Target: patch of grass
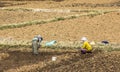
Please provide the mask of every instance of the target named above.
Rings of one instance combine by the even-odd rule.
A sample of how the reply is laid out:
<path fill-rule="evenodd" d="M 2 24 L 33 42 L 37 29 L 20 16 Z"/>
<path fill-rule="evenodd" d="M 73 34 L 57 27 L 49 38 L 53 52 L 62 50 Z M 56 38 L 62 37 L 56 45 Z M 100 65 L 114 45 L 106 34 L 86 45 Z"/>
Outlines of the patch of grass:
<path fill-rule="evenodd" d="M 15 11 L 19 9 L 17 9 L 3 9 L 9 11 Z"/>
<path fill-rule="evenodd" d="M 77 18 L 76 16 L 72 16 L 68 19 L 72 19 Z"/>
<path fill-rule="evenodd" d="M 97 47 L 94 47 L 94 50 L 100 50 L 106 52 L 119 51 L 120 51 L 120 47 L 116 47 L 116 49 L 114 46 L 108 45 L 102 45 L 102 46 L 98 44 Z"/>
<path fill-rule="evenodd" d="M 110 47 L 110 49 L 109 47 L 107 51 L 109 52 L 116 51 L 120 51 L 120 48 L 116 48 Z"/>
<path fill-rule="evenodd" d="M 67 41 L 69 42 L 64 42 L 62 41 L 58 42 L 52 46 L 45 46 L 46 41 L 43 41 L 41 44 L 41 48 L 45 48 L 56 49 L 67 49 L 76 50 L 80 49 L 81 45 L 81 42 L 75 41 L 77 42 L 71 42 Z M 25 40 L 18 41 L 14 40 L 16 41 L 12 41 L 12 43 L 7 41 L 8 42 L 0 42 L 0 47 L 5 48 L 18 48 L 22 47 L 27 48 L 31 48 L 31 44 L 32 46 L 31 41 L 23 41 Z M 113 45 L 114 44 L 106 45 L 102 45 L 102 46 L 98 43 L 97 45 L 97 42 L 95 46 L 93 46 L 93 50 L 101 51 L 106 52 L 119 51 L 120 51 L 120 48 L 118 44 L 117 46 L 117 48 L 115 44 Z"/>
<path fill-rule="evenodd" d="M 65 18 L 64 17 L 60 17 L 55 19 L 58 21 L 65 20 Z"/>
<path fill-rule="evenodd" d="M 32 9 L 28 9 L 20 8 L 6 8 L 2 10 L 13 11 L 19 11 L 17 10 L 26 11 L 32 11 Z"/>
<path fill-rule="evenodd" d="M 4 44 L 0 44 L 0 48 L 21 48 L 22 47 L 27 48 L 31 48 L 31 46 L 29 45 L 10 45 Z"/>

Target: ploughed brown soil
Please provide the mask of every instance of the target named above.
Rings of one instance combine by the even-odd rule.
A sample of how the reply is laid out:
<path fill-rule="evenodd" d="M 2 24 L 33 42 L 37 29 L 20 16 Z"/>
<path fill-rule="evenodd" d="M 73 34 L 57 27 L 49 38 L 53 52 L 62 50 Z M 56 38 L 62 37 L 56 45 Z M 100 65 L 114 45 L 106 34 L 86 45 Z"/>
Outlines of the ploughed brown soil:
<path fill-rule="evenodd" d="M 110 72 L 119 72 L 120 68 L 120 52 L 111 52 L 105 53 L 101 51 L 95 51 L 91 54 L 80 55 L 82 54 L 79 51 L 75 50 L 62 50 L 56 49 L 58 50 L 50 49 L 43 49 L 43 48 L 39 50 L 39 55 L 35 56 L 36 55 L 32 55 L 31 50 L 30 48 L 1 48 L 0 51 L 0 71 L 3 72 L 49 72 L 82 72 L 88 72 L 92 71 L 103 72 L 109 71 Z M 57 60 L 55 62 L 51 61 L 51 60 L 53 56 L 57 57 Z"/>
<path fill-rule="evenodd" d="M 120 13 L 118 12 L 112 12 L 114 13 L 110 13 L 103 15 L 101 15 L 93 17 L 82 17 L 75 19 L 68 20 L 49 23 L 41 25 L 36 25 L 20 28 L 11 29 L 3 30 L 0 31 L 1 36 L 0 37 L 12 37 L 16 39 L 29 39 L 29 40 L 33 38 L 35 34 L 41 34 L 44 38 L 44 40 L 54 40 L 54 39 L 58 41 L 74 41 L 79 40 L 82 36 L 86 36 L 90 39 L 89 40 L 99 41 L 104 40 L 108 40 L 112 42 L 119 42 L 120 44 L 120 25 L 119 21 L 120 17 Z M 99 7 L 102 9 L 107 8 L 108 10 L 112 8 L 113 9 L 115 9 L 117 6 L 119 9 L 119 0 L 80 0 L 58 0 L 40 0 L 38 1 L 1 1 L 0 4 L 4 6 L 0 6 L 3 7 L 11 7 L 15 8 L 15 7 L 34 8 L 48 8 L 63 9 L 61 8 L 71 9 L 75 8 L 76 9 L 81 9 L 81 8 L 85 9 L 90 8 L 90 9 L 99 8 Z M 27 21 L 43 19 L 47 19 L 56 17 L 65 16 L 73 14 L 73 15 L 76 13 L 50 13 L 38 12 L 22 11 L 9 11 L 1 10 L 0 13 L 0 25 L 4 24 L 19 23 Z M 93 6 L 98 5 L 95 7 Z M 86 6 L 87 5 L 89 6 Z"/>
<path fill-rule="evenodd" d="M 46 49 L 40 49 L 39 54 L 40 55 L 36 55 L 38 56 L 32 54 L 31 50 L 33 49 L 30 48 L 1 48 L 0 51 L 0 72 L 21 72 L 21 71 L 25 72 L 33 70 L 39 67 L 41 67 L 41 68 L 45 66 L 50 62 L 53 56 L 57 56 L 58 59 L 70 54 L 71 53 L 76 51 L 69 50 L 68 51 L 66 50 L 62 50 Z"/>
<path fill-rule="evenodd" d="M 7 48 L 7 46 L 5 47 L 0 47 L 0 72 L 119 72 L 120 70 L 120 53 L 119 51 L 109 52 L 95 51 L 91 54 L 80 55 L 82 54 L 79 51 L 75 50 L 56 49 L 52 49 L 44 48 L 39 49 L 39 55 L 33 55 L 31 52 L 32 48 L 18 48 L 20 47 L 14 48 Z M 82 17 L 75 19 L 61 21 L 50 23 L 38 25 L 34 25 L 20 28 L 8 29 L 4 30 L 0 30 L 0 37 L 6 37 L 4 38 L 10 37 L 19 40 L 30 40 L 35 36 L 33 35 L 41 34 L 45 40 L 70 41 L 76 41 L 80 40 L 81 37 L 86 36 L 90 41 L 93 40 L 97 42 L 103 40 L 107 40 L 111 42 L 115 42 L 120 43 L 120 13 L 118 12 L 112 12 L 106 14 L 100 15 L 93 17 L 90 16 Z M 6 1 L 0 0 L 0 7 L 7 7 L 14 8 L 18 7 L 29 8 L 35 8 L 56 9 L 109 9 L 107 10 L 114 9 L 119 9 L 120 7 L 120 0 L 49 0 L 29 1 Z M 19 11 L 10 11 L 0 10 L 0 25 L 4 24 L 19 23 L 26 21 L 36 20 L 43 19 L 51 18 L 68 15 L 71 15 L 71 13 L 49 13 L 39 12 Z M 57 59 L 55 62 L 51 61 L 51 60 L 53 56 L 57 57 Z"/>
<path fill-rule="evenodd" d="M 68 9 L 68 8 L 72 9 L 70 8 L 74 9 L 78 8 L 76 9 L 85 8 L 90 8 L 88 9 L 95 8 L 106 9 L 110 8 L 110 9 L 114 8 L 118 8 L 119 10 L 120 4 L 120 0 L 73 0 L 75 1 L 71 0 L 43 0 L 33 1 L 35 0 L 29 1 L 25 1 L 23 0 L 22 2 L 20 1 L 9 1 L 11 0 L 7 1 L 3 1 L 3 0 L 0 2 L 0 6 L 3 7 L 23 7 L 27 8 L 25 7 L 30 8 L 59 8 Z"/>
<path fill-rule="evenodd" d="M 90 42 L 91 40 L 98 41 L 107 40 L 111 42 L 116 42 L 120 43 L 120 23 L 119 21 L 120 17 L 120 13 L 118 12 L 110 12 L 112 13 L 103 14 L 105 15 L 100 15 L 93 17 L 82 17 L 74 19 L 66 20 L 55 22 L 49 23 L 38 25 L 29 26 L 21 28 L 16 28 L 12 29 L 2 30 L 0 32 L 1 36 L 0 37 L 12 37 L 19 40 L 19 39 L 26 40 L 24 39 L 28 40 L 30 40 L 35 36 L 33 35 L 41 34 L 43 37 L 45 41 L 51 40 L 64 41 L 79 41 L 81 37 L 85 36 L 89 38 Z"/>
<path fill-rule="evenodd" d="M 25 11 L 12 11 L 0 10 L 0 25 L 6 24 L 10 24 L 19 23 L 31 21 L 38 20 L 44 20 L 54 18 L 64 16 L 73 15 L 76 13 L 64 13 L 50 12 L 52 13 L 48 12 L 50 13 L 46 12 L 48 13 L 43 12 L 39 12 Z"/>
<path fill-rule="evenodd" d="M 119 62 L 120 58 L 119 59 L 120 55 L 120 52 L 113 52 L 111 53 L 100 53 L 96 54 L 98 53 L 94 54 L 96 53 L 90 55 L 88 54 L 89 55 L 84 55 L 74 54 L 71 58 L 66 60 L 62 60 L 61 62 L 50 65 L 47 66 L 42 68 L 43 69 L 39 68 L 38 70 L 35 71 L 44 72 L 48 72 L 46 71 L 53 72 L 108 72 L 106 71 L 111 72 L 119 72 L 120 68 L 119 65 L 120 67 L 120 60 Z"/>

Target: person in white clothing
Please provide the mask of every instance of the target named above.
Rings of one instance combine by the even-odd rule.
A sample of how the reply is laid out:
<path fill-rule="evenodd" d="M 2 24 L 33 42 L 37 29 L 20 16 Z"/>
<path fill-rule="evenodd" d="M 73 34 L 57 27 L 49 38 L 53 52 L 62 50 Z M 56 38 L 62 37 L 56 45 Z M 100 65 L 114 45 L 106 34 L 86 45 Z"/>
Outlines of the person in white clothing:
<path fill-rule="evenodd" d="M 32 40 L 32 50 L 33 54 L 37 55 L 38 54 L 38 50 L 40 47 L 40 43 L 41 43 L 43 39 L 42 36 L 39 35 L 35 36 Z"/>

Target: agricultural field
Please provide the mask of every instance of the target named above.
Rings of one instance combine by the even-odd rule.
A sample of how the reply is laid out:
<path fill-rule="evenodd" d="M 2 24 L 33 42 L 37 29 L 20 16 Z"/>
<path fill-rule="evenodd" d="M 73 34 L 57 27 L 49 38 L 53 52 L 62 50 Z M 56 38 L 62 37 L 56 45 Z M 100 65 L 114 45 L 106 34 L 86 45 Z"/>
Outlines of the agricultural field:
<path fill-rule="evenodd" d="M 32 55 L 31 50 L 30 48 L 5 48 L 3 49 L 4 48 L 0 49 L 0 66 L 1 64 L 0 71 L 3 72 L 35 72 L 75 72 L 73 71 L 77 72 L 86 71 L 86 72 L 93 71 L 100 71 L 98 72 L 105 71 L 112 71 L 119 72 L 120 68 L 119 69 L 120 63 L 120 52 L 113 51 L 113 52 L 106 53 L 99 51 L 100 50 L 94 52 L 93 54 L 87 55 L 81 55 L 79 51 L 75 50 L 69 50 L 65 49 L 67 50 L 55 49 L 40 49 L 40 54 L 38 56 Z M 50 59 L 54 56 L 58 57 L 57 58 L 57 61 L 53 61 Z"/>
<path fill-rule="evenodd" d="M 113 42 L 120 43 L 120 39 L 119 41 L 120 35 L 120 22 L 119 24 L 120 13 L 118 12 L 112 12 L 107 14 L 101 15 L 100 15 L 93 17 L 88 17 L 86 16 L 74 19 L 60 21 L 49 23 L 37 25 L 28 26 L 20 28 L 16 28 L 4 30 L 1 30 L 0 33 L 2 37 L 8 37 L 10 36 L 16 39 L 20 40 L 24 39 L 22 40 L 28 40 L 32 39 L 33 36 L 34 38 L 34 35 L 41 34 L 44 38 L 45 41 L 55 40 L 60 41 L 79 41 L 82 36 L 86 36 L 91 40 L 101 42 L 99 41 L 105 40 L 105 39 L 110 41 Z"/>
<path fill-rule="evenodd" d="M 92 8 L 99 9 L 109 9 L 107 8 L 112 9 L 116 8 L 119 9 L 120 5 L 120 1 L 118 0 L 73 0 L 75 1 L 71 0 L 43 0 L 33 1 L 35 0 L 29 1 L 24 1 L 26 0 L 18 1 L 16 2 L 15 0 L 12 2 L 9 0 L 7 2 L 5 1 L 1 1 L 4 3 L 3 6 L 10 7 L 8 6 L 13 7 L 18 7 L 27 8 L 25 7 L 30 8 L 47 8 L 54 9 L 58 8 L 63 9 L 81 9 L 79 8 L 85 9 L 83 8 L 92 9 L 90 8 L 94 9 Z"/>
<path fill-rule="evenodd" d="M 29 21 L 40 20 L 49 19 L 58 17 L 72 15 L 76 13 L 54 13 L 56 12 L 50 13 L 38 12 L 28 11 L 24 11 L 20 10 L 22 11 L 17 10 L 19 11 L 14 11 L 0 10 L 0 25 L 7 24 L 14 24 L 12 23 L 16 24 L 14 23 L 20 23 Z M 78 14 L 80 14 L 79 12 Z"/>
<path fill-rule="evenodd" d="M 0 0 L 0 72 L 119 72 L 120 70 L 120 15 L 120 0 L 65 0 L 40 0 L 36 1 L 32 0 L 28 1 L 22 0 L 23 1 L 11 0 Z M 93 41 L 97 44 L 93 45 L 93 49 L 94 49 L 92 54 L 84 54 L 86 55 L 81 54 L 80 49 L 80 40 L 82 36 L 86 36 L 89 40 L 90 42 Z M 32 52 L 31 45 L 31 41 L 34 36 L 40 34 L 43 38 L 44 39 L 38 55 L 33 55 Z M 48 47 L 44 46 L 45 41 L 46 42 L 50 41 L 52 40 L 56 40 L 57 42 L 56 46 Z M 110 44 L 106 45 L 100 43 L 104 40 L 106 40 L 110 42 Z M 56 61 L 52 61 L 52 57 L 57 57 Z"/>

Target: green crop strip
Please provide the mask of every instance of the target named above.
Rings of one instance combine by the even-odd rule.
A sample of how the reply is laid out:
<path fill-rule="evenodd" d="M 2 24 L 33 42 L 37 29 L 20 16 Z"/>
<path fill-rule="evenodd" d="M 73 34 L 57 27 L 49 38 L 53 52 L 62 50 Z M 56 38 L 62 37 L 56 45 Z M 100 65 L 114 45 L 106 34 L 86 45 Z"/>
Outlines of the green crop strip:
<path fill-rule="evenodd" d="M 80 43 L 82 42 L 77 41 L 73 42 L 65 41 L 65 42 L 63 41 L 59 41 L 51 46 L 47 46 L 45 45 L 47 41 L 43 41 L 41 45 L 42 48 L 59 49 L 75 49 L 79 50 L 82 44 Z M 16 41 L 0 41 L 0 47 L 5 48 L 21 48 L 22 47 L 27 48 L 31 48 L 32 46 L 31 47 L 32 43 L 31 41 L 26 41 L 22 40 L 20 41 L 14 40 Z M 108 44 L 103 44 L 99 42 L 96 42 L 95 45 L 92 45 L 94 51 L 95 50 L 99 50 L 107 52 L 116 51 L 120 51 L 120 44 L 115 44 L 117 43 L 112 44 L 114 43 Z"/>
<path fill-rule="evenodd" d="M 43 24 L 53 22 L 64 20 L 77 18 L 83 16 L 88 16 L 93 17 L 97 15 L 100 15 L 106 13 L 113 12 L 111 11 L 107 11 L 101 12 L 103 11 L 99 12 L 92 12 L 83 14 L 71 15 L 70 16 L 58 17 L 50 19 L 44 20 L 37 20 L 25 22 L 21 23 L 13 24 L 2 25 L 0 26 L 0 30 L 8 29 L 17 28 L 28 26 L 35 25 Z"/>

